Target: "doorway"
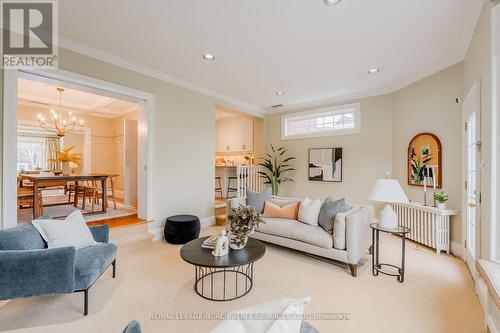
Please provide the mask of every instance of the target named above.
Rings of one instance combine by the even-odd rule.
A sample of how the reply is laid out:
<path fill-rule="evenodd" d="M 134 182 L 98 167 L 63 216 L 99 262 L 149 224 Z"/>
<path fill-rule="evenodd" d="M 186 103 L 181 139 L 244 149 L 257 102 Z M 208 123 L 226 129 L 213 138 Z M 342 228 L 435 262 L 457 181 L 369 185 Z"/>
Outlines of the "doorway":
<path fill-rule="evenodd" d="M 16 225 L 17 221 L 14 210 L 8 207 L 15 207 L 17 202 L 16 193 L 16 176 L 17 172 L 16 159 L 16 152 L 18 109 L 20 103 L 18 82 L 20 78 L 35 77 L 42 82 L 58 83 L 69 89 L 77 89 L 82 91 L 125 101 L 137 104 L 137 110 L 139 114 L 135 119 L 135 137 L 136 175 L 135 185 L 129 185 L 135 188 L 136 194 L 131 196 L 136 198 L 137 211 L 141 218 L 149 222 L 154 220 L 153 211 L 153 201 L 147 199 L 154 196 L 154 188 L 153 184 L 154 174 L 154 157 L 153 153 L 154 139 L 154 96 L 150 94 L 103 81 L 61 70 L 9 70 L 4 72 L 4 131 L 3 154 L 4 176 L 2 201 L 3 205 L 3 219 L 1 228 L 5 229 Z M 83 155 L 91 156 L 96 151 L 94 142 L 86 142 L 82 144 L 88 149 Z M 125 145 L 123 145 L 123 156 L 125 156 Z M 82 169 L 87 169 L 87 165 L 82 165 Z M 122 127 L 125 131 L 125 120 Z M 82 141 L 80 137 L 78 142 Z"/>
<path fill-rule="evenodd" d="M 463 208 L 464 222 L 462 230 L 465 251 L 464 255 L 464 259 L 471 273 L 475 271 L 475 262 L 479 249 L 478 244 L 480 220 L 480 210 L 481 198 L 480 187 L 481 181 L 480 162 L 481 144 L 480 140 L 481 136 L 480 129 L 480 83 L 476 81 L 464 101 L 462 112 L 463 116 L 464 136 L 463 144 L 464 162 L 464 177 Z"/>

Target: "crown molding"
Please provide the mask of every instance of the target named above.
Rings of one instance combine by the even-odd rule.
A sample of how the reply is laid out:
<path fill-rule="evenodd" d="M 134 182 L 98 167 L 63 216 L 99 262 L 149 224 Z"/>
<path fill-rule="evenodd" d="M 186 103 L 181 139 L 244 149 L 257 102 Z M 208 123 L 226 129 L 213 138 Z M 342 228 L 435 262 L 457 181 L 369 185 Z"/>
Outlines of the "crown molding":
<path fill-rule="evenodd" d="M 226 95 L 205 87 L 160 71 L 136 63 L 122 58 L 73 41 L 59 36 L 58 46 L 80 54 L 104 61 L 114 65 L 122 67 L 160 80 L 169 83 L 212 97 L 223 103 L 228 103 L 241 109 L 240 111 L 262 117 L 266 110 L 257 106 Z"/>

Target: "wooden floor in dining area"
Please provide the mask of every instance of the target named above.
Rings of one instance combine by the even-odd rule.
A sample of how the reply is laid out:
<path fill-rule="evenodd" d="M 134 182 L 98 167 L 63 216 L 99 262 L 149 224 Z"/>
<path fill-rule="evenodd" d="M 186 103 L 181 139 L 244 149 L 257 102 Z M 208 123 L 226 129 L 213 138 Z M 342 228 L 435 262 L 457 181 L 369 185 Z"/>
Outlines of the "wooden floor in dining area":
<path fill-rule="evenodd" d="M 137 214 L 133 214 L 128 216 L 112 218 L 108 219 L 89 222 L 87 222 L 88 227 L 89 226 L 95 226 L 99 225 L 108 224 L 110 228 L 117 228 L 129 226 L 133 225 L 138 224 L 146 223 L 146 220 L 138 218 Z"/>

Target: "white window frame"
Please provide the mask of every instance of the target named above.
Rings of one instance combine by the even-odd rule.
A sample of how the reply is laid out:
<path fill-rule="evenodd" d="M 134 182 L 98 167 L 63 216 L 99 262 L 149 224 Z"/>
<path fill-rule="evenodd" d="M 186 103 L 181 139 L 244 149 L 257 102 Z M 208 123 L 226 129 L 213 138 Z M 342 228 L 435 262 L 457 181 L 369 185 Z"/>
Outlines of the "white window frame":
<path fill-rule="evenodd" d="M 354 103 L 350 104 L 342 105 L 318 109 L 300 112 L 285 114 L 281 116 L 281 140 L 305 139 L 308 138 L 347 135 L 357 134 L 361 133 L 361 107 L 360 103 Z M 339 115 L 353 110 L 355 127 L 352 129 L 334 129 L 313 133 L 293 135 L 286 135 L 286 130 L 287 122 L 291 119 L 309 118 L 313 115 L 320 117 Z"/>

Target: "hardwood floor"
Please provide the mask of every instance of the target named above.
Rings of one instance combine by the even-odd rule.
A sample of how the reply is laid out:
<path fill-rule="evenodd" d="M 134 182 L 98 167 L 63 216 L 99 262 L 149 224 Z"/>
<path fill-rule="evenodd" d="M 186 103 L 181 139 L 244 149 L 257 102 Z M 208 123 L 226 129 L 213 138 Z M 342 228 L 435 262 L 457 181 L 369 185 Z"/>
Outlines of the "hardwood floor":
<path fill-rule="evenodd" d="M 104 220 L 88 222 L 87 223 L 88 226 L 93 226 L 107 224 L 109 225 L 110 229 L 114 228 L 118 228 L 132 225 L 137 224 L 146 223 L 146 220 L 140 219 L 137 217 L 137 213 L 133 215 L 129 215 L 129 216 L 113 218 Z"/>

